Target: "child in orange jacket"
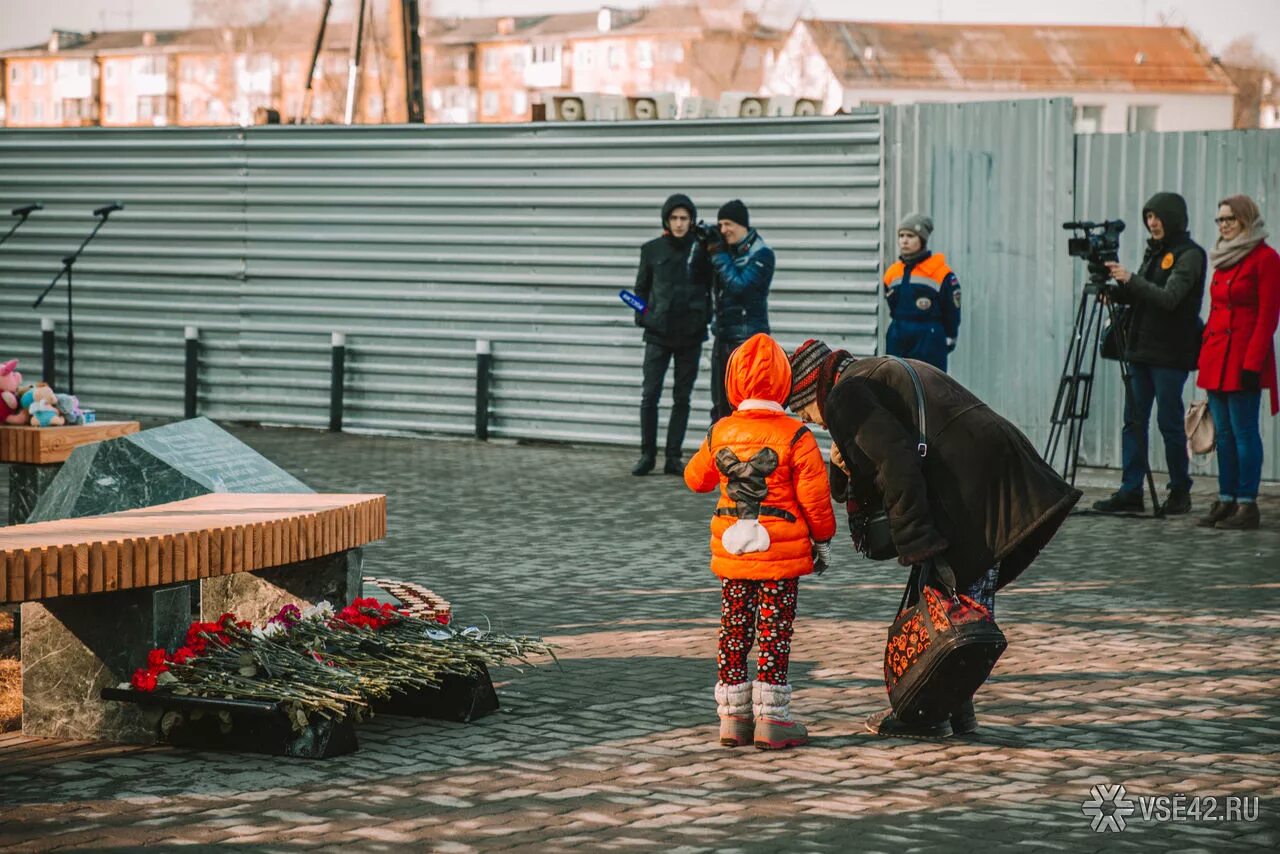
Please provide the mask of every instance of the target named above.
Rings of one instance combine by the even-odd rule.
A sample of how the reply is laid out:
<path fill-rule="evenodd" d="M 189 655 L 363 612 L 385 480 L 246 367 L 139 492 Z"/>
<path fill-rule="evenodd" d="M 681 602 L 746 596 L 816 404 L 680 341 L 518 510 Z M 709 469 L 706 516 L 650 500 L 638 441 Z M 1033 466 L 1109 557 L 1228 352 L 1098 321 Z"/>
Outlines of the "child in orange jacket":
<path fill-rule="evenodd" d="M 715 689 L 722 746 L 741 746 L 753 741 L 758 749 L 776 749 L 805 744 L 808 732 L 790 715 L 791 688 L 787 676 L 799 577 L 815 571 L 815 553 L 820 572 L 828 562 L 835 523 L 826 467 L 814 437 L 801 421 L 785 414 L 782 407 L 790 392 L 791 370 L 787 354 L 772 338 L 761 332 L 732 352 L 726 371 L 726 397 L 737 411 L 713 425 L 700 449 L 684 471 L 686 484 L 697 493 L 720 489 L 720 499 L 711 523 L 711 569 L 722 582 L 722 616 L 719 637 L 719 679 Z M 756 682 L 748 684 L 747 657 L 755 640 L 759 645 Z"/>

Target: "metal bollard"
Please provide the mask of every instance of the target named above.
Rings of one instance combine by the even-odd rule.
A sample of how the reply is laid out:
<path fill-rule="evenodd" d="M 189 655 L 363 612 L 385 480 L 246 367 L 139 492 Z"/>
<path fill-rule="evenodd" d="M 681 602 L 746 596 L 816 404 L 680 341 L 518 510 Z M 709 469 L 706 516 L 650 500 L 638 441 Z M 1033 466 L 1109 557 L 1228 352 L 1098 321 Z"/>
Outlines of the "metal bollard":
<path fill-rule="evenodd" d="M 492 365 L 492 357 L 490 341 L 479 339 L 476 343 L 476 384 L 475 407 L 475 435 L 477 440 L 487 441 L 489 432 L 489 408 L 490 384 Z"/>
<path fill-rule="evenodd" d="M 184 412 L 184 418 L 191 419 L 196 417 L 198 406 L 198 387 L 199 329 L 194 326 L 188 326 L 184 328 L 185 350 Z"/>
<path fill-rule="evenodd" d="M 330 431 L 341 432 L 343 423 L 344 393 L 345 363 L 345 353 L 346 347 L 345 334 L 334 332 L 331 337 L 331 379 L 330 422 L 329 427 Z"/>
<path fill-rule="evenodd" d="M 56 388 L 56 347 L 55 324 L 54 319 L 45 317 L 41 319 L 42 341 L 42 375 L 43 381 L 52 387 Z"/>

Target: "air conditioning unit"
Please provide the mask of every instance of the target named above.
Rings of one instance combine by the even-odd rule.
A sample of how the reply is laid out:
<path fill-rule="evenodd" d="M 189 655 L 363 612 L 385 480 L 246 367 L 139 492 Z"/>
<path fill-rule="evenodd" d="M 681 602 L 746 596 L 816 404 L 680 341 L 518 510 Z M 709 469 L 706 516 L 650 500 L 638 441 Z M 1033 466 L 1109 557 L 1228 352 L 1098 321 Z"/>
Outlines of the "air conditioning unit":
<path fill-rule="evenodd" d="M 683 99 L 680 106 L 679 119 L 697 119 L 714 118 L 719 114 L 719 104 L 717 100 L 705 97 L 691 96 Z"/>
<path fill-rule="evenodd" d="M 627 97 L 627 118 L 638 120 L 666 120 L 675 119 L 677 115 L 677 107 L 674 95 L 667 93 L 654 93 Z"/>
<path fill-rule="evenodd" d="M 590 93 L 565 92 L 544 95 L 544 103 L 546 107 L 546 120 L 551 121 L 582 121 L 619 120 L 627 116 L 627 99 L 621 96 Z"/>
<path fill-rule="evenodd" d="M 726 92 L 721 95 L 719 102 L 719 116 L 726 117 L 756 118 L 764 116 L 768 102 L 768 98 L 755 93 L 739 92 Z"/>
<path fill-rule="evenodd" d="M 820 114 L 821 104 L 818 100 L 788 95 L 773 95 L 768 98 L 765 110 L 765 115 L 775 117 L 788 116 L 815 116 Z"/>

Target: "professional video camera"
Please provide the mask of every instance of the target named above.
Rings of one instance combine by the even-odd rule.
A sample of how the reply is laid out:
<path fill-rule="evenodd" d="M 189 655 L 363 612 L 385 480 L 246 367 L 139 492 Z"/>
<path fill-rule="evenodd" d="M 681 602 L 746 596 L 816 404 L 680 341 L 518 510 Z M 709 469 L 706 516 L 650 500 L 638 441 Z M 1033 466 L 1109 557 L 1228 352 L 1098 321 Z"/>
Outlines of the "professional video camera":
<path fill-rule="evenodd" d="M 1070 256 L 1085 259 L 1090 275 L 1090 285 L 1105 287 L 1111 276 L 1106 266 L 1108 262 L 1118 263 L 1118 258 L 1120 234 L 1125 230 L 1125 223 L 1121 220 L 1108 220 L 1098 223 L 1087 221 L 1065 222 L 1062 228 L 1081 234 L 1071 237 L 1068 242 L 1068 251 Z"/>
<path fill-rule="evenodd" d="M 722 236 L 720 232 L 717 224 L 709 224 L 699 220 L 694 227 L 694 235 L 696 240 L 705 247 L 723 242 Z"/>

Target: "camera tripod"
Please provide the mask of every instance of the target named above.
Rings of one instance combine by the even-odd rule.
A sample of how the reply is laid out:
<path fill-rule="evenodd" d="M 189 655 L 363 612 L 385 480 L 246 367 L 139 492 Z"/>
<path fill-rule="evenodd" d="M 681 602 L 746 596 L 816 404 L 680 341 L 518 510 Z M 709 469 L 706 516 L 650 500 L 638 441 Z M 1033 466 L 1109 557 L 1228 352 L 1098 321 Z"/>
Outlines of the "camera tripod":
<path fill-rule="evenodd" d="M 1132 408 L 1131 370 L 1123 356 L 1127 348 L 1126 331 L 1118 322 L 1119 314 L 1113 301 L 1108 299 L 1106 281 L 1094 277 L 1085 283 L 1076 312 L 1068 351 L 1061 376 L 1051 419 L 1051 427 L 1044 455 L 1051 465 L 1060 445 L 1065 444 L 1062 476 L 1074 486 L 1079 460 L 1079 452 L 1085 425 L 1089 415 L 1102 335 L 1104 313 L 1115 330 L 1120 370 L 1127 408 Z M 1151 497 L 1154 516 L 1163 517 L 1164 513 L 1158 498 L 1145 441 L 1141 452 L 1146 482 Z"/>

